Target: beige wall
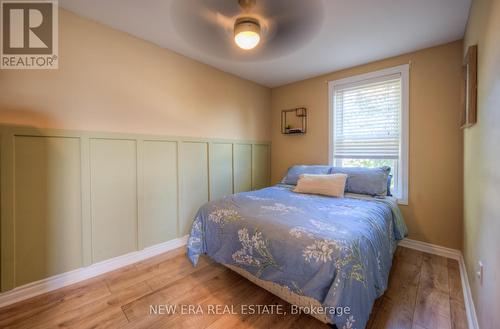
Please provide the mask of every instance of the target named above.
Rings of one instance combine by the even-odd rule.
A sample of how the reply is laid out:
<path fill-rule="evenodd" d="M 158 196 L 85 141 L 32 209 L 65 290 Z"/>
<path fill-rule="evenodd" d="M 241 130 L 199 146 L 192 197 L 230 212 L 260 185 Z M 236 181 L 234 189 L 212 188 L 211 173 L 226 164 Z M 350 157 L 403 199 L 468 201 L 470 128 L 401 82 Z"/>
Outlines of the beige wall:
<path fill-rule="evenodd" d="M 184 136 L 220 138 L 270 139 L 270 89 L 215 69 L 139 39 L 77 16 L 60 8 L 59 22 L 60 50 L 59 70 L 0 70 L 0 122 L 28 125 L 40 128 L 58 128 L 173 135 Z"/>
<path fill-rule="evenodd" d="M 328 81 L 412 62 L 410 74 L 410 122 L 409 205 L 401 207 L 409 228 L 409 237 L 415 239 L 453 248 L 460 248 L 462 239 L 462 136 L 459 128 L 460 84 L 462 53 L 462 41 L 452 43 L 313 78 L 273 89 L 272 94 L 272 182 L 277 182 L 285 173 L 288 167 L 294 164 L 326 164 L 328 160 Z M 280 134 L 280 110 L 303 106 L 308 108 L 308 133 L 303 136 L 288 136 Z"/>
<path fill-rule="evenodd" d="M 474 0 L 471 10 L 464 45 L 464 52 L 469 45 L 478 44 L 478 121 L 476 125 L 464 131 L 464 254 L 474 301 L 479 322 L 480 328 L 498 328 L 500 321 L 500 315 L 498 311 L 500 306 L 500 180 L 500 66 L 500 1 L 494 0 Z M 475 275 L 477 261 L 482 261 L 484 265 L 484 277 L 482 286 Z"/>

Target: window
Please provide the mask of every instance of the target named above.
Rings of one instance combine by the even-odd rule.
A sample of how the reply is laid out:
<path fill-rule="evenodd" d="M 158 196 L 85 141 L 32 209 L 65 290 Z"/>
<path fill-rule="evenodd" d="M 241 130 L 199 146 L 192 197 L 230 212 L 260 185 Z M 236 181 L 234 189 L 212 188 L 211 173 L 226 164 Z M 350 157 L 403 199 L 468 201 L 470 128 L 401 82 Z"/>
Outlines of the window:
<path fill-rule="evenodd" d="M 392 68 L 329 82 L 330 100 L 330 163 L 335 166 L 358 166 L 369 167 L 390 166 L 393 177 L 391 188 L 393 195 L 397 197 L 400 203 L 407 204 L 408 198 L 408 113 L 409 65 L 403 65 Z"/>

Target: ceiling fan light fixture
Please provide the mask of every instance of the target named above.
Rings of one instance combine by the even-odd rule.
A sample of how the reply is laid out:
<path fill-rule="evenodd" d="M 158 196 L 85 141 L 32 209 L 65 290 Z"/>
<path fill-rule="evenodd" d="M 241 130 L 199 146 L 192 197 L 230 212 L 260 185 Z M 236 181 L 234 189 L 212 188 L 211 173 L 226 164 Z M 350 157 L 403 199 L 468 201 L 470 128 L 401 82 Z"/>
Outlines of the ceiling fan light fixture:
<path fill-rule="evenodd" d="M 245 50 L 249 50 L 255 48 L 259 44 L 261 37 L 261 30 L 260 25 L 258 21 L 252 18 L 245 17 L 237 19 L 234 26 L 234 40 L 237 46 Z"/>

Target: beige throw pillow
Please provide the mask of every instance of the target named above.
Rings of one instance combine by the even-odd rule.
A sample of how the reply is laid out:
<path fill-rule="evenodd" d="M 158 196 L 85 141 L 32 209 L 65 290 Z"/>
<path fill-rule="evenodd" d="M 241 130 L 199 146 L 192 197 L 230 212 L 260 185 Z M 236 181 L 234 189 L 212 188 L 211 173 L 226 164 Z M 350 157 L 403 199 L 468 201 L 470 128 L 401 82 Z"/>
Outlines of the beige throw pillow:
<path fill-rule="evenodd" d="M 301 174 L 294 191 L 300 193 L 317 194 L 330 196 L 342 198 L 344 195 L 345 186 L 348 174 L 330 174 L 326 175 L 316 174 Z"/>

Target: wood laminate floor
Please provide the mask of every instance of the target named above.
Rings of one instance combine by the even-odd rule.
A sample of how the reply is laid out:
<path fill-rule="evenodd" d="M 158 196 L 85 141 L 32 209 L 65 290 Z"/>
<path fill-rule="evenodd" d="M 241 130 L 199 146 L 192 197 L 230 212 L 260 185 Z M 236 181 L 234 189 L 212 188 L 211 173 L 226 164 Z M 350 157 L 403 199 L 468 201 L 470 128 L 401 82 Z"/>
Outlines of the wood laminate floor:
<path fill-rule="evenodd" d="M 83 282 L 70 286 L 0 309 L 0 328 L 214 328 L 329 328 L 317 320 L 307 315 L 241 315 L 241 304 L 282 305 L 284 310 L 289 310 L 288 304 L 233 272 L 211 261 L 206 257 L 201 258 L 198 267 L 192 268 L 182 248 Z M 424 329 L 451 328 L 463 329 L 467 327 L 458 263 L 454 260 L 399 247 L 395 254 L 388 291 L 376 301 L 367 328 Z M 203 304 L 204 314 L 182 315 L 178 308 L 175 315 L 150 315 L 150 305 L 163 305 L 167 304 L 178 305 Z M 208 305 L 232 305 L 238 314 L 208 314 Z M 225 313 L 231 309 L 215 310 L 211 313 Z M 186 309 L 186 313 L 199 311 Z"/>

